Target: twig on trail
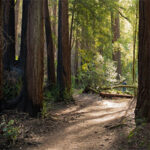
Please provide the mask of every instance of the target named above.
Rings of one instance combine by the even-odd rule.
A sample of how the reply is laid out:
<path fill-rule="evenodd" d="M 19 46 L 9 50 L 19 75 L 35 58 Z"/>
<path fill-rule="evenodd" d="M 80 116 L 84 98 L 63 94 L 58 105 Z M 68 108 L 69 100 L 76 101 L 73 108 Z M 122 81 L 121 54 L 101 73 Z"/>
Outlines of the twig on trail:
<path fill-rule="evenodd" d="M 105 126 L 105 128 L 108 128 L 110 130 L 120 127 L 123 127 L 128 125 L 123 123 L 122 124 L 118 124 Z"/>
<path fill-rule="evenodd" d="M 122 119 L 118 122 L 124 122 L 122 121 L 126 118 L 127 114 L 131 107 L 133 103 L 134 101 L 135 103 L 136 98 L 134 97 L 130 103 L 128 108 L 125 112 L 125 115 L 120 118 Z"/>

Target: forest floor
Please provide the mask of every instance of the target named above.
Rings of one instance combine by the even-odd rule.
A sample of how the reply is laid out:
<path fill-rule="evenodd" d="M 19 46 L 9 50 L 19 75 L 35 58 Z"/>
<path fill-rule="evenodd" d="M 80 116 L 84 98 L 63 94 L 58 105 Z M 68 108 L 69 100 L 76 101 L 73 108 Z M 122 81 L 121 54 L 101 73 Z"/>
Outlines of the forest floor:
<path fill-rule="evenodd" d="M 111 99 L 102 99 L 97 95 L 87 94 L 74 95 L 75 104 L 68 104 L 67 106 L 63 104 L 58 104 L 51 110 L 46 118 L 39 118 L 37 119 L 31 118 L 25 114 L 19 114 L 13 111 L 6 113 L 10 118 L 18 121 L 17 125 L 20 126 L 21 131 L 20 136 L 18 140 L 15 145 L 11 147 L 6 147 L 9 145 L 0 144 L 0 149 L 3 150 L 41 150 L 149 150 L 148 143 L 150 144 L 150 138 L 146 141 L 143 140 L 145 136 L 150 137 L 147 131 L 150 131 L 149 126 L 142 126 L 137 130 L 135 125 L 134 118 L 134 110 L 136 101 L 132 99 L 117 99 L 119 98 Z M 134 131 L 139 131 L 143 133 L 141 134 L 136 132 Z M 146 132 L 143 137 L 144 128 Z"/>

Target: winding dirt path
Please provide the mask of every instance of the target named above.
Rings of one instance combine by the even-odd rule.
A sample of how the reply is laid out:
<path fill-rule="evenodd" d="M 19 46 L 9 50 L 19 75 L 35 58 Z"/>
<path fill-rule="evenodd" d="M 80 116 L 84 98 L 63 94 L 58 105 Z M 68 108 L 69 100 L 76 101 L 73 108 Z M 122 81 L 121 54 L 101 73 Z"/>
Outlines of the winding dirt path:
<path fill-rule="evenodd" d="M 132 100 L 130 99 L 119 99 L 113 100 L 107 99 L 101 100 L 101 98 L 96 95 L 88 95 L 83 94 L 75 96 L 76 105 L 70 106 L 66 109 L 57 110 L 53 113 L 64 122 L 58 129 L 51 133 L 47 133 L 46 136 L 40 138 L 40 144 L 35 148 L 28 148 L 28 150 L 85 150 L 128 150 L 126 137 L 127 137 L 129 133 L 134 127 L 134 108 L 130 108 L 127 114 L 128 118 L 123 121 L 123 126 L 115 126 L 125 114 Z"/>

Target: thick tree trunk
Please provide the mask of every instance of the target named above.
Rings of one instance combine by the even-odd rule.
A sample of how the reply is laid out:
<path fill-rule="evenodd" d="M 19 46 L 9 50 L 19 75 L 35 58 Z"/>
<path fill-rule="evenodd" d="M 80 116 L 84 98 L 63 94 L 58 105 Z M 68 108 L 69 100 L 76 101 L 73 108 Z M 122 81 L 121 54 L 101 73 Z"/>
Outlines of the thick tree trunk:
<path fill-rule="evenodd" d="M 139 85 L 138 89 L 138 93 L 137 104 L 135 112 L 136 118 L 143 118 L 147 119 L 148 122 L 150 122 L 150 76 L 149 78 L 150 72 L 150 16 L 149 18 L 150 10 L 150 1 L 148 0 L 140 0 L 139 5 L 139 45 L 138 64 L 138 69 L 139 73 L 138 78 Z"/>
<path fill-rule="evenodd" d="M 4 42 L 3 59 L 4 69 L 9 70 L 10 70 L 12 65 L 14 64 L 15 60 L 15 14 L 14 7 L 15 9 L 15 4 L 14 0 L 3 0 L 3 26 Z"/>
<path fill-rule="evenodd" d="M 47 62 L 48 82 L 49 87 L 51 88 L 55 85 L 56 81 L 55 76 L 55 71 L 54 56 L 54 49 L 52 35 L 51 27 L 51 23 L 49 13 L 48 4 L 48 0 L 46 0 L 44 1 L 45 5 L 45 30 L 46 34 L 47 50 Z"/>
<path fill-rule="evenodd" d="M 67 94 L 72 94 L 70 93 L 71 87 L 71 51 L 69 43 L 69 33 L 68 16 L 68 0 L 59 0 L 59 16 L 58 38 L 58 58 L 57 75 L 57 79 L 60 92 L 60 96 L 63 100 L 65 92 L 67 92 Z"/>
<path fill-rule="evenodd" d="M 27 92 L 28 100 L 32 102 L 33 104 L 33 109 L 31 113 L 36 114 L 39 112 L 42 106 L 43 94 L 43 78 L 44 72 L 43 68 L 44 68 L 43 62 L 44 44 L 44 40 L 43 15 L 43 11 L 44 5 L 43 0 L 30 0 L 28 12 L 27 31 L 27 50 L 26 69 L 26 74 Z"/>
<path fill-rule="evenodd" d="M 3 44 L 3 35 L 2 31 L 3 27 L 2 21 L 3 21 L 2 6 L 2 0 L 0 0 L 0 110 L 1 112 L 1 107 L 2 93 L 2 58 Z"/>
<path fill-rule="evenodd" d="M 22 36 L 24 39 L 24 43 L 22 40 L 22 45 L 26 46 L 22 49 L 22 54 L 20 58 L 23 59 L 22 65 L 24 70 L 23 80 L 23 84 L 22 95 L 20 96 L 21 102 L 19 106 L 22 111 L 29 112 L 31 116 L 36 116 L 40 110 L 42 106 L 43 96 L 43 77 L 44 69 L 43 71 L 44 66 L 43 63 L 44 43 L 44 17 L 43 13 L 44 11 L 44 1 L 42 0 L 24 0 L 23 7 L 23 20 L 22 29 L 26 29 L 22 31 Z"/>
<path fill-rule="evenodd" d="M 121 54 L 119 44 L 117 47 L 115 42 L 117 42 L 119 40 L 120 36 L 120 22 L 119 13 L 115 12 L 111 12 L 111 16 L 112 32 L 112 37 L 113 35 L 112 40 L 112 44 L 116 45 L 114 46 L 113 49 L 113 59 L 116 63 L 117 61 L 117 73 L 118 75 L 117 74 L 117 79 L 120 79 L 121 71 Z"/>

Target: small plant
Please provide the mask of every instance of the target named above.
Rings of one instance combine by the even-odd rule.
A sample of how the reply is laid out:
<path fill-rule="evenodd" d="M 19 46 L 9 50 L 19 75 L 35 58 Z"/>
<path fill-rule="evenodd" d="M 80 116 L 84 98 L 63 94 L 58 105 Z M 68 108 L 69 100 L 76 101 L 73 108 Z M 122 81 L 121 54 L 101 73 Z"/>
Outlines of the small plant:
<path fill-rule="evenodd" d="M 51 108 L 51 104 L 44 100 L 42 109 L 41 114 L 42 118 L 46 118 L 48 114 L 48 110 Z"/>
<path fill-rule="evenodd" d="M 53 94 L 49 91 L 47 89 L 44 93 L 44 99 L 47 101 L 51 101 L 55 98 L 51 95 Z"/>
<path fill-rule="evenodd" d="M 66 103 L 68 103 L 72 101 L 73 101 L 72 92 L 72 88 L 70 92 L 69 93 L 67 89 L 65 89 L 63 94 L 64 98 L 63 98 Z"/>
<path fill-rule="evenodd" d="M 19 95 L 19 94 L 21 90 L 22 84 L 22 80 L 18 73 L 14 71 L 9 72 L 5 71 L 3 77 L 4 78 L 3 81 L 4 81 L 3 84 L 3 90 L 2 88 L 3 92 L 3 97 L 4 101 L 7 100 L 9 100 Z"/>
<path fill-rule="evenodd" d="M 135 134 L 135 131 L 133 130 L 129 133 L 128 137 L 129 141 Z"/>
<path fill-rule="evenodd" d="M 9 142 L 13 144 L 15 144 L 16 141 L 18 137 L 19 133 L 19 128 L 15 127 L 15 121 L 14 120 L 10 120 L 9 122 L 6 121 L 4 117 L 3 116 L 2 123 L 0 125 L 0 137 L 1 135 L 3 139 L 4 138 Z"/>
<path fill-rule="evenodd" d="M 52 91 L 46 90 L 44 92 L 44 97 L 43 106 L 41 112 L 42 119 L 43 118 L 47 117 L 48 113 L 48 110 L 50 110 L 52 106 L 52 102 L 53 104 L 56 99 L 57 94 L 54 93 L 56 93 L 54 88 Z"/>

